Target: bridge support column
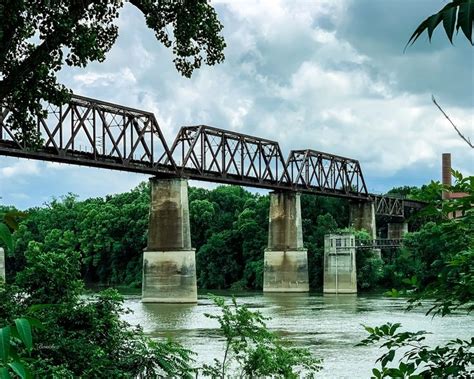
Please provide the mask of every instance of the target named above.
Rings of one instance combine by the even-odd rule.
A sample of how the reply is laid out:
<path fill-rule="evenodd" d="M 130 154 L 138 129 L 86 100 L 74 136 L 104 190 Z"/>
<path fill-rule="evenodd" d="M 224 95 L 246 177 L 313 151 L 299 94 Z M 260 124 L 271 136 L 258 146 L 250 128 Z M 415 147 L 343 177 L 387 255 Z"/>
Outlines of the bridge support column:
<path fill-rule="evenodd" d="M 408 223 L 406 222 L 402 222 L 398 223 L 388 223 L 387 226 L 387 238 L 390 239 L 400 239 L 404 237 L 402 236 L 408 232 Z"/>
<path fill-rule="evenodd" d="M 0 282 L 5 281 L 6 276 L 5 271 L 5 256 L 4 249 L 2 248 L 0 248 Z"/>
<path fill-rule="evenodd" d="M 148 243 L 143 259 L 143 271 L 142 302 L 161 303 L 192 303 L 197 302 L 197 292 L 195 258 L 195 250 L 191 248 L 188 196 L 188 185 L 187 180 L 179 179 L 165 179 L 151 178 L 150 182 L 151 192 L 151 202 L 149 220 Z"/>
<path fill-rule="evenodd" d="M 357 293 L 356 255 L 355 244 L 355 238 L 353 234 L 329 234 L 325 235 L 324 246 L 324 276 L 323 293 Z"/>
<path fill-rule="evenodd" d="M 368 232 L 372 239 L 376 239 L 376 230 L 375 211 L 374 202 L 350 202 L 350 225 L 356 229 L 356 230 L 360 230 L 364 229 Z"/>
<path fill-rule="evenodd" d="M 264 253 L 264 279 L 263 292 L 309 292 L 309 287 L 308 274 L 307 251 L 303 246 L 300 194 L 292 192 L 272 192 L 270 195 L 270 213 L 268 243 L 268 247 Z"/>

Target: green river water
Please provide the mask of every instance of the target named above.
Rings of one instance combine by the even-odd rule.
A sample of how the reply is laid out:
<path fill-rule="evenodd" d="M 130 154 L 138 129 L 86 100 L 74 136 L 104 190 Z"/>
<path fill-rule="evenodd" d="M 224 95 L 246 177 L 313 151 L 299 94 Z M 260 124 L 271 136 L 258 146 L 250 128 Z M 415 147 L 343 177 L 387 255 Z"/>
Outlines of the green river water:
<path fill-rule="evenodd" d="M 402 322 L 403 329 L 412 331 L 425 330 L 432 333 L 426 340 L 429 345 L 439 344 L 454 338 L 470 338 L 473 334 L 472 330 L 474 316 L 456 315 L 432 318 L 424 315 L 425 309 L 405 312 L 406 301 L 402 299 L 393 299 L 377 295 L 348 295 L 294 294 L 265 294 L 254 292 L 237 294 L 238 302 L 248 305 L 250 309 L 260 311 L 271 319 L 268 323 L 270 329 L 291 340 L 297 345 L 309 348 L 317 358 L 322 358 L 324 369 L 316 376 L 322 378 L 369 378 L 375 361 L 382 352 L 376 347 L 354 347 L 357 343 L 367 335 L 361 324 L 373 326 L 388 322 Z M 127 295 L 125 305 L 134 312 L 125 316 L 130 324 L 140 324 L 151 337 L 172 337 L 197 353 L 198 362 L 211 362 L 215 356 L 222 360 L 223 342 L 219 335 L 217 322 L 206 317 L 206 313 L 215 314 L 219 311 L 204 293 L 199 298 L 197 305 L 157 304 L 142 304 L 138 295 Z M 231 293 L 221 292 L 217 295 L 228 297 Z"/>

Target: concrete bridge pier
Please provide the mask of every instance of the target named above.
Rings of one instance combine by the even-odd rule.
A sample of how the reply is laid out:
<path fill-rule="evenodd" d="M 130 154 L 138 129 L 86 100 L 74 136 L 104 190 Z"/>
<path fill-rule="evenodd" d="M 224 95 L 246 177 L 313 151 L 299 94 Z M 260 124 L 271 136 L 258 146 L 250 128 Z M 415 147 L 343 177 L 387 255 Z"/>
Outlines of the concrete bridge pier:
<path fill-rule="evenodd" d="M 151 178 L 150 182 L 151 192 L 151 202 L 149 219 L 148 243 L 143 255 L 143 271 L 142 302 L 151 303 L 197 303 L 197 292 L 195 258 L 195 250 L 191 248 L 188 196 L 188 184 L 186 179 L 167 179 Z"/>
<path fill-rule="evenodd" d="M 406 222 L 399 222 L 397 223 L 388 223 L 387 226 L 387 238 L 390 239 L 402 239 L 404 234 L 408 233 L 408 223 Z"/>
<path fill-rule="evenodd" d="M 356 253 L 355 244 L 355 236 L 352 234 L 329 234 L 325 235 L 324 246 L 324 274 L 323 293 L 338 294 L 342 294 L 357 293 Z"/>
<path fill-rule="evenodd" d="M 372 239 L 376 239 L 376 232 L 375 209 L 374 202 L 350 202 L 350 224 L 354 229 L 359 230 L 365 230 L 368 232 Z"/>
<path fill-rule="evenodd" d="M 268 247 L 264 253 L 264 279 L 263 292 L 309 292 L 307 251 L 303 246 L 302 226 L 300 193 L 291 192 L 272 192 L 270 195 L 270 215 L 269 224 Z"/>
<path fill-rule="evenodd" d="M 0 247 L 0 283 L 5 281 L 6 277 L 5 270 L 5 256 L 4 249 Z"/>

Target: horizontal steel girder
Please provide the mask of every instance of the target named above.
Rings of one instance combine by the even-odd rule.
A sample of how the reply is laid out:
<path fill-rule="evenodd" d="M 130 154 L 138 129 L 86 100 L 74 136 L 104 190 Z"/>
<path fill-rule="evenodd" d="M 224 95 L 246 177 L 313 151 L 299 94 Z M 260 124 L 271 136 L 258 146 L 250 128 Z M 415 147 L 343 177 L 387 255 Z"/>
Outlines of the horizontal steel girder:
<path fill-rule="evenodd" d="M 291 151 L 285 161 L 278 142 L 203 125 L 182 127 L 170 149 L 153 113 L 80 96 L 73 95 L 69 103 L 59 106 L 46 103 L 47 117 L 37 116 L 37 130 L 44 140 L 37 150 L 24 145 L 10 125 L 9 120 L 11 113 L 7 106 L 0 109 L 0 155 L 4 155 L 147 174 L 163 177 L 175 177 L 285 191 L 292 191 L 364 201 L 375 201 L 376 214 L 403 217 L 407 203 L 402 199 L 368 194 L 359 161 L 352 159 L 309 149 Z M 420 208 L 423 204 L 411 201 L 410 208 Z"/>

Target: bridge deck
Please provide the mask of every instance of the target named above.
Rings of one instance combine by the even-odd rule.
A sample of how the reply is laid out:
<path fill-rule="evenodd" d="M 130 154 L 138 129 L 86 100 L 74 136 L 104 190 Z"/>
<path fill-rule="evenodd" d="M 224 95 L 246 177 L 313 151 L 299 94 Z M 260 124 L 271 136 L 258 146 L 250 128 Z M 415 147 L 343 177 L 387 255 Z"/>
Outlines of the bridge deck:
<path fill-rule="evenodd" d="M 270 140 L 203 125 L 182 127 L 171 147 L 169 148 L 156 119 L 152 113 L 80 96 L 73 95 L 69 103 L 60 106 L 46 105 L 47 117 L 37 117 L 37 130 L 43 139 L 42 145 L 35 149 L 26 146 L 11 127 L 11 114 L 8 108 L 0 108 L 0 154 L 11 156 L 140 173 L 163 177 L 184 177 L 197 180 L 240 185 L 275 190 L 288 190 L 327 196 L 333 196 L 362 201 L 374 201 L 377 214 L 404 216 L 404 207 L 420 208 L 422 203 L 412 201 L 408 204 L 402 199 L 373 195 L 368 192 L 359 162 L 353 159 L 308 149 L 291 151 L 287 159 L 284 158 L 278 143 Z"/>

